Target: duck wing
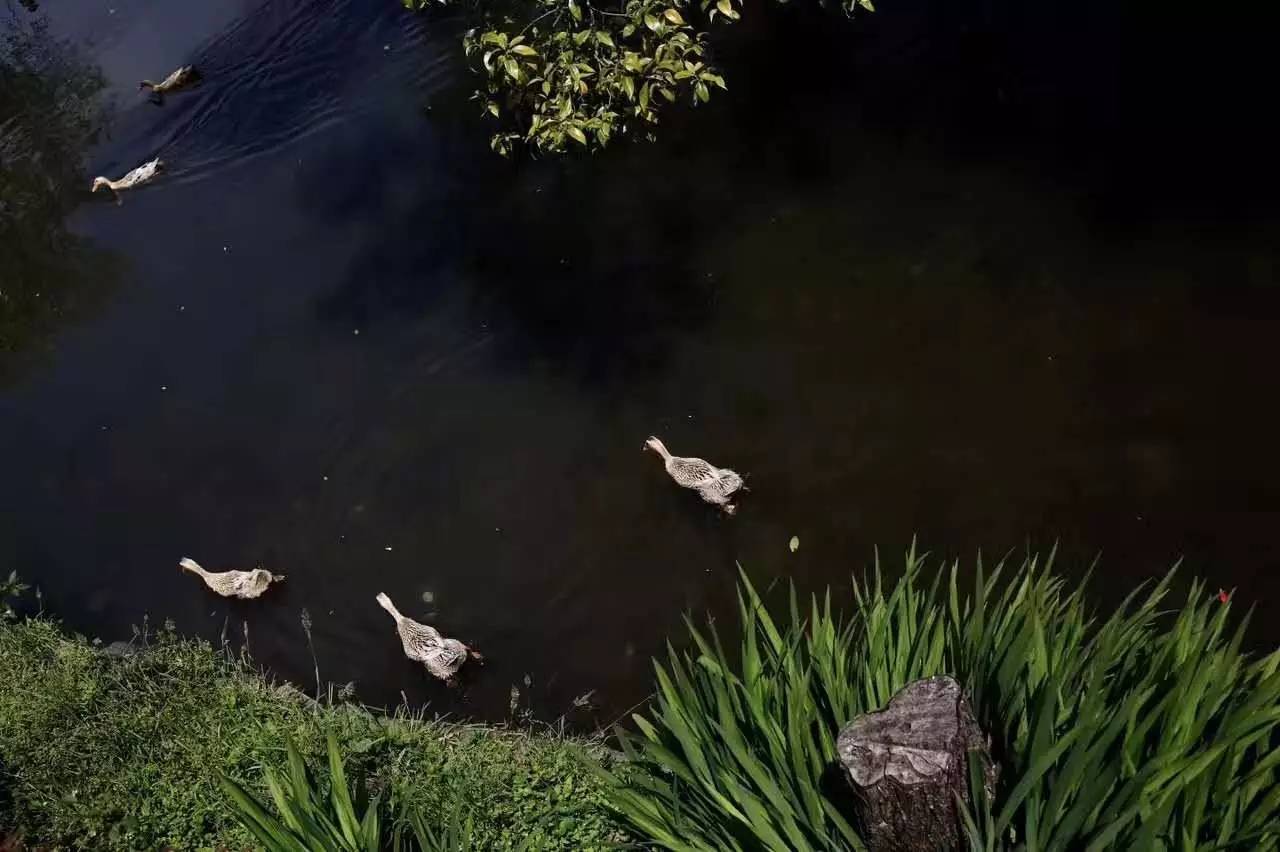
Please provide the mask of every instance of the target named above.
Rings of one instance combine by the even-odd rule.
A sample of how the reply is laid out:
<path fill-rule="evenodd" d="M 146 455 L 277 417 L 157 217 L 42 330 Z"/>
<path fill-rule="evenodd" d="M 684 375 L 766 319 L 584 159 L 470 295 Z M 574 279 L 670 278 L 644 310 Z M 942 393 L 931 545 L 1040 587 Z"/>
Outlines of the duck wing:
<path fill-rule="evenodd" d="M 685 487 L 696 487 L 706 481 L 715 477 L 718 469 L 703 459 L 686 457 L 673 457 L 668 466 L 668 472 L 677 483 Z"/>
<path fill-rule="evenodd" d="M 442 643 L 443 639 L 437 630 L 431 627 L 406 618 L 398 623 L 397 628 L 406 656 L 416 661 L 425 662 L 427 655 Z"/>

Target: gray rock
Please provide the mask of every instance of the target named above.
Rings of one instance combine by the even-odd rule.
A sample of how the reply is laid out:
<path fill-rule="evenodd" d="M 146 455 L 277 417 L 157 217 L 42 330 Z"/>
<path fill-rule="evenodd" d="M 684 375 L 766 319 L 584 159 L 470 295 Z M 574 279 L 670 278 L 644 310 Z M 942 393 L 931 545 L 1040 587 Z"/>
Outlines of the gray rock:
<path fill-rule="evenodd" d="M 122 641 L 116 641 L 107 645 L 102 651 L 103 654 L 112 658 L 123 659 L 131 657 L 137 654 L 140 651 L 131 644 L 133 643 Z"/>
<path fill-rule="evenodd" d="M 932 852 L 957 846 L 962 836 L 955 796 L 968 802 L 968 761 L 973 752 L 983 763 L 989 794 L 994 788 L 996 773 L 989 756 L 987 738 L 981 731 L 959 684 L 952 677 L 940 676 L 914 682 L 901 689 L 882 710 L 857 717 L 842 729 L 837 742 L 838 755 L 856 795 L 856 815 L 872 852 Z"/>

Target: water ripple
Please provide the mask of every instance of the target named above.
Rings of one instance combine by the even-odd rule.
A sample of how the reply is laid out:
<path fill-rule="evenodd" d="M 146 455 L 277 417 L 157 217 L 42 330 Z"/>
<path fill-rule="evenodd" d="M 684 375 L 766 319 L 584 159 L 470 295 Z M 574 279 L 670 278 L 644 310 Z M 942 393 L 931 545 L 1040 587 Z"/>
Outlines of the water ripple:
<path fill-rule="evenodd" d="M 196 49 L 188 60 L 202 72 L 203 82 L 197 89 L 168 97 L 160 109 L 142 101 L 119 116 L 113 141 L 104 152 L 111 166 L 122 168 L 155 155 L 164 158 L 171 167 L 166 184 L 184 184 L 210 179 L 226 169 L 369 114 L 391 95 L 428 94 L 445 86 L 462 70 L 455 24 L 406 13 L 389 2 L 371 16 L 368 4 L 351 0 L 269 0 Z"/>

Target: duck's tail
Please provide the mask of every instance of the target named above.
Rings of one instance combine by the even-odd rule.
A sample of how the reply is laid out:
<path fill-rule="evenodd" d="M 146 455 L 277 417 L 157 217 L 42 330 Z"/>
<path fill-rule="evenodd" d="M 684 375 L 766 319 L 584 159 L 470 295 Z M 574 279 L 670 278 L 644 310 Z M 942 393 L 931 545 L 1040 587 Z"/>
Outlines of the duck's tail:
<path fill-rule="evenodd" d="M 402 615 L 394 605 L 389 597 L 384 593 L 379 592 L 376 598 L 377 602 L 398 622 L 403 619 Z"/>
<path fill-rule="evenodd" d="M 179 561 L 179 565 L 183 570 L 203 576 L 206 572 L 196 561 L 188 557 L 184 557 Z"/>

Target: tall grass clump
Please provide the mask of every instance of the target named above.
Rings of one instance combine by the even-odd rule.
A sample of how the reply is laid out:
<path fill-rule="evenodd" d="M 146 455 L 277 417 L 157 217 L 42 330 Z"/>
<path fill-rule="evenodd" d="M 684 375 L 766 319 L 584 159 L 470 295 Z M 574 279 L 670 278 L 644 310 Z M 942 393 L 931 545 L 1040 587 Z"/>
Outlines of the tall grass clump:
<path fill-rule="evenodd" d="M 1173 575 L 1131 595 L 1106 619 L 1092 612 L 1081 586 L 1072 587 L 1033 557 L 987 574 L 979 564 L 971 590 L 961 593 L 958 564 L 923 583 L 924 560 L 912 550 L 898 581 L 886 586 L 878 563 L 841 613 L 828 594 L 801 605 L 793 589 L 784 619 L 774 619 L 744 573 L 738 602 L 742 636 L 729 653 L 715 628 L 690 625 L 691 647 L 655 664 L 658 688 L 650 713 L 634 716 L 636 732 L 618 732 L 634 770 L 627 783 L 614 782 L 610 801 L 635 828 L 665 848 L 683 850 L 819 850 L 864 848 L 842 805 L 843 782 L 835 768 L 837 731 L 854 716 L 881 708 L 896 691 L 917 678 L 951 673 L 966 687 L 1002 771 L 993 801 L 975 784 L 973 808 L 966 813 L 966 838 L 973 849 L 1079 850 L 1128 849 L 1276 849 L 1280 839 L 1280 651 L 1254 660 L 1240 650 L 1248 619 L 1231 622 L 1231 608 L 1195 581 L 1180 608 L 1167 605 Z"/>
<path fill-rule="evenodd" d="M 264 770 L 271 806 L 225 775 L 221 783 L 239 818 L 263 852 L 461 852 L 478 852 L 491 848 L 475 830 L 475 819 L 458 806 L 439 823 L 424 816 L 423 812 L 403 802 L 394 810 L 378 796 L 370 797 L 362 781 L 349 782 L 337 739 L 331 732 L 327 739 L 327 771 L 315 772 L 309 770 L 300 751 L 290 739 L 286 741 L 287 771 Z M 528 826 L 509 826 L 512 852 L 539 852 L 550 847 L 545 836 L 532 833 Z"/>

